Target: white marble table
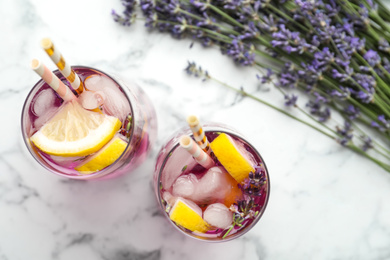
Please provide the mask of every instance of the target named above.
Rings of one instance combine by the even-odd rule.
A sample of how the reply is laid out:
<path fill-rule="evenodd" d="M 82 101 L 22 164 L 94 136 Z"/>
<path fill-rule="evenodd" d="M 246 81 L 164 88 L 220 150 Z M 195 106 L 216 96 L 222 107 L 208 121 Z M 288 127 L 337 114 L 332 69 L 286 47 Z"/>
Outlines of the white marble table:
<path fill-rule="evenodd" d="M 222 86 L 187 76 L 184 71 L 187 61 L 195 61 L 215 76 L 238 87 L 243 85 L 250 91 L 255 91 L 258 84 L 253 71 L 238 68 L 215 48 L 203 49 L 198 43 L 189 49 L 191 41 L 177 41 L 166 35 L 146 32 L 141 22 L 130 28 L 121 27 L 112 21 L 110 14 L 112 7 L 121 10 L 120 1 L 94 1 L 2 0 L 0 4 L 0 30 L 2 37 L 0 44 L 0 116 L 1 120 L 0 135 L 0 260 L 49 259 L 117 260 L 132 259 L 311 259 L 390 259 L 390 174 L 372 163 L 345 149 L 309 128 L 247 98 L 242 99 Z M 44 37 L 50 37 L 71 64 L 87 65 L 132 78 L 141 85 L 154 102 L 159 122 L 159 138 L 149 158 L 140 168 L 120 178 L 98 182 L 73 181 L 52 175 L 38 166 L 27 154 L 20 136 L 20 115 L 23 101 L 32 85 L 38 80 L 37 75 L 28 68 L 32 58 L 39 58 L 54 69 L 54 65 L 40 48 L 39 41 Z M 262 154 L 269 169 L 271 181 L 271 194 L 267 210 L 258 224 L 243 237 L 227 243 L 211 244 L 190 239 L 177 232 L 160 213 L 151 185 L 152 175 L 156 155 L 165 138 L 178 127 L 185 125 L 185 117 L 193 112 L 205 121 L 216 121 L 234 126 L 252 141 Z M 255 94 L 280 103 L 284 102 L 275 90 L 267 91 L 262 88 Z"/>

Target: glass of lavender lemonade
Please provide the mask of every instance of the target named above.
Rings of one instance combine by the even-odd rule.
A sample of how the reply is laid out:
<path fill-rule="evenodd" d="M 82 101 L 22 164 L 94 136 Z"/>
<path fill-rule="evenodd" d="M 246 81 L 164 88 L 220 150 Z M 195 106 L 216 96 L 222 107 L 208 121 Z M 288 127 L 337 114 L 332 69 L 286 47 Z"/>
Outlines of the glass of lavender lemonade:
<path fill-rule="evenodd" d="M 210 242 L 220 242 L 232 240 L 246 233 L 256 224 L 263 214 L 267 205 L 270 189 L 269 175 L 265 164 L 259 152 L 240 134 L 229 126 L 215 123 L 209 123 L 202 126 L 192 126 L 183 128 L 177 131 L 161 149 L 158 155 L 154 175 L 154 187 L 157 199 L 165 215 L 175 228 L 186 235 L 199 240 Z M 190 115 L 188 122 L 192 120 Z"/>
<path fill-rule="evenodd" d="M 135 168 L 145 160 L 156 138 L 157 126 L 155 110 L 146 94 L 136 84 L 124 81 L 118 77 L 113 77 L 102 71 L 90 67 L 78 66 L 72 66 L 85 89 L 75 100 L 65 101 L 43 79 L 37 82 L 26 98 L 22 111 L 21 124 L 23 139 L 30 153 L 40 165 L 51 172 L 68 178 L 85 180 L 96 179 L 106 179 L 118 176 Z M 59 70 L 52 71 L 65 85 L 69 83 Z"/>

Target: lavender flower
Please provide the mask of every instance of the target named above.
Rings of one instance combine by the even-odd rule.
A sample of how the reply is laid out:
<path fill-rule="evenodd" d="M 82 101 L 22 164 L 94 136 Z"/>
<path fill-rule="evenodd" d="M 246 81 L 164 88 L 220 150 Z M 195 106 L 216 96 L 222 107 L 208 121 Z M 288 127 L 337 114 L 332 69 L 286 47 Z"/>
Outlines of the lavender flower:
<path fill-rule="evenodd" d="M 285 105 L 288 106 L 292 106 L 296 107 L 297 106 L 296 103 L 298 98 L 299 97 L 293 94 L 291 95 L 285 95 Z"/>
<path fill-rule="evenodd" d="M 298 80 L 299 80 L 298 76 L 296 72 L 284 72 L 286 73 L 281 73 L 280 76 L 278 84 L 279 86 L 293 88 L 297 88 L 298 84 Z"/>
<path fill-rule="evenodd" d="M 375 92 L 376 81 L 375 80 L 372 76 L 366 74 L 356 73 L 353 77 L 356 82 L 362 87 L 363 87 L 363 90 L 360 90 L 352 91 L 353 94 L 364 103 L 369 103 L 373 100 Z"/>
<path fill-rule="evenodd" d="M 345 72 L 339 72 L 338 70 L 334 69 L 332 71 L 332 77 L 336 79 L 340 80 L 340 82 L 344 82 L 349 80 L 351 79 L 353 74 L 354 74 L 354 70 L 348 66 L 345 68 Z"/>
<path fill-rule="evenodd" d="M 317 103 L 321 103 L 324 104 L 329 103 L 329 102 L 328 98 L 324 96 L 317 92 L 314 92 L 313 94 L 315 97 L 315 101 L 313 102 Z"/>
<path fill-rule="evenodd" d="M 353 120 L 359 117 L 360 113 L 360 110 L 354 106 L 352 105 L 348 105 L 344 110 L 344 111 L 349 119 L 352 120 Z"/>
<path fill-rule="evenodd" d="M 123 16 L 119 15 L 115 10 L 112 10 L 111 14 L 115 22 L 117 22 L 123 25 L 124 26 L 130 26 L 134 21 L 136 17 L 135 11 L 136 1 L 134 0 L 128 0 L 126 1 L 122 1 L 122 5 L 126 8 L 125 9 L 123 12 Z"/>
<path fill-rule="evenodd" d="M 273 39 L 271 43 L 273 47 L 280 47 L 285 51 L 288 53 L 297 52 L 302 53 L 306 50 L 312 49 L 312 46 L 306 42 L 306 40 L 301 38 L 299 34 L 299 32 L 292 32 L 288 29 L 286 28 L 285 24 L 280 24 L 279 27 L 279 31 L 272 34 Z"/>
<path fill-rule="evenodd" d="M 390 46 L 388 41 L 383 38 L 382 38 L 378 41 L 379 47 L 378 45 L 378 49 L 384 52 L 390 53 Z"/>
<path fill-rule="evenodd" d="M 341 52 L 345 52 L 345 54 L 350 55 L 358 51 L 362 51 L 364 49 L 365 45 L 365 38 L 362 38 L 350 36 L 346 36 L 342 34 L 337 38 L 335 40 L 336 45 Z"/>
<path fill-rule="evenodd" d="M 260 22 L 259 25 L 258 25 L 261 31 L 269 33 L 273 33 L 277 31 L 278 29 L 277 25 L 276 20 L 275 20 L 273 15 L 263 16 L 263 22 Z"/>
<path fill-rule="evenodd" d="M 372 139 L 370 137 L 366 136 L 365 137 L 364 135 L 363 140 L 362 150 L 366 152 L 368 150 L 374 148 L 373 144 L 372 143 Z"/>
<path fill-rule="evenodd" d="M 350 140 L 352 140 L 353 136 L 353 134 L 351 134 L 352 130 L 350 122 L 346 121 L 344 123 L 344 128 L 341 128 L 337 127 L 337 133 L 338 133 L 340 137 L 338 140 L 339 143 L 344 146 L 347 145 Z"/>
<path fill-rule="evenodd" d="M 210 76 L 207 70 L 203 70 L 200 66 L 197 66 L 195 62 L 192 62 L 188 61 L 187 68 L 186 66 L 185 70 L 189 76 L 190 75 L 197 77 L 203 77 L 203 81 L 210 79 Z"/>
<path fill-rule="evenodd" d="M 344 28 L 345 32 L 349 34 L 349 36 L 354 36 L 355 34 L 354 27 L 353 23 L 349 22 L 349 20 L 348 19 L 344 19 L 343 30 Z"/>
<path fill-rule="evenodd" d="M 225 52 L 227 55 L 233 57 L 234 61 L 242 65 L 246 66 L 253 65 L 255 61 L 255 55 L 253 51 L 253 45 L 247 44 L 242 41 L 240 37 L 231 36 L 233 39 L 231 43 L 227 46 L 227 50 Z"/>
<path fill-rule="evenodd" d="M 259 166 L 255 166 L 255 172 L 250 172 L 249 174 L 249 178 L 245 179 L 243 183 L 244 184 L 239 184 L 239 186 L 243 192 L 245 194 L 253 196 L 260 196 L 261 194 L 263 185 L 266 183 L 265 171 L 263 167 Z"/>
<path fill-rule="evenodd" d="M 372 121 L 371 124 L 374 128 L 378 128 L 380 132 L 386 132 L 390 131 L 390 120 L 386 120 L 385 116 L 383 115 L 379 115 L 378 117 L 378 121 Z"/>
<path fill-rule="evenodd" d="M 207 10 L 210 6 L 210 0 L 207 0 L 204 2 L 197 0 L 190 0 L 190 3 L 201 11 L 203 12 Z"/>
<path fill-rule="evenodd" d="M 313 115 L 318 117 L 319 122 L 326 122 L 330 117 L 331 113 L 329 108 L 323 108 L 321 103 L 319 102 L 310 101 L 305 105 L 310 108 L 310 113 Z"/>
<path fill-rule="evenodd" d="M 344 100 L 350 97 L 351 95 L 351 91 L 350 89 L 346 87 L 341 86 L 340 85 L 339 90 L 334 90 L 330 91 L 330 95 L 339 99 L 340 100 Z"/>
<path fill-rule="evenodd" d="M 383 66 L 386 71 L 390 73 L 390 63 L 388 59 L 386 58 L 384 58 L 383 61 Z"/>
<path fill-rule="evenodd" d="M 274 72 L 270 69 L 268 68 L 266 69 L 267 73 L 261 77 L 257 77 L 260 78 L 261 78 L 261 83 L 263 84 L 272 82 L 272 77 L 274 74 Z"/>
<path fill-rule="evenodd" d="M 331 0 L 327 3 L 324 3 L 324 9 L 327 15 L 332 18 L 336 16 L 337 16 L 341 9 L 341 7 L 342 6 L 338 5 L 337 1 L 333 0 Z"/>
<path fill-rule="evenodd" d="M 292 64 L 290 62 L 286 62 L 284 67 L 282 71 L 279 76 L 279 80 L 277 84 L 278 86 L 292 88 L 297 88 L 299 81 L 299 75 Z"/>
<path fill-rule="evenodd" d="M 328 47 L 324 47 L 322 51 L 319 51 L 314 54 L 313 67 L 317 70 L 325 71 L 335 60 L 335 55 L 334 53 L 330 51 Z"/>
<path fill-rule="evenodd" d="M 373 67 L 377 65 L 381 62 L 381 58 L 380 57 L 376 51 L 370 49 L 364 54 L 364 58 L 369 64 L 369 65 Z"/>
<path fill-rule="evenodd" d="M 366 0 L 369 5 L 371 10 L 376 12 L 378 9 L 378 4 L 373 2 L 372 0 Z"/>

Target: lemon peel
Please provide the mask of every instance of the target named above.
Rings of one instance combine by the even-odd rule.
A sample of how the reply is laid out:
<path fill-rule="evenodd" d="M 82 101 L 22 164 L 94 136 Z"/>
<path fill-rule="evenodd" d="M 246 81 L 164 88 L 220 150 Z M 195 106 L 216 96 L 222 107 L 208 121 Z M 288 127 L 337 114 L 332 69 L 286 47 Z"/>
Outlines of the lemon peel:
<path fill-rule="evenodd" d="M 240 184 L 246 178 L 248 178 L 250 172 L 255 172 L 254 166 L 253 168 L 250 158 L 242 153 L 232 138 L 224 133 L 222 133 L 210 143 L 211 148 L 217 158 L 231 176 Z"/>
<path fill-rule="evenodd" d="M 202 212 L 200 208 L 194 202 L 192 206 L 190 201 L 185 200 L 179 197 L 172 208 L 169 215 L 171 220 L 175 222 L 176 224 L 189 230 L 204 233 L 210 228 L 207 222 L 203 220 L 202 216 Z"/>
<path fill-rule="evenodd" d="M 106 143 L 110 141 L 121 126 L 121 122 L 118 118 L 86 110 L 76 101 L 72 101 L 64 104 L 55 115 L 34 134 L 30 139 L 40 150 L 48 154 L 53 155 L 67 157 L 85 156 L 95 152 L 102 148 Z"/>
<path fill-rule="evenodd" d="M 119 158 L 126 148 L 128 143 L 123 140 L 118 136 L 116 136 L 100 150 L 89 158 L 82 164 L 76 167 L 75 170 L 76 170 L 83 174 L 90 174 L 101 170 L 115 162 Z"/>

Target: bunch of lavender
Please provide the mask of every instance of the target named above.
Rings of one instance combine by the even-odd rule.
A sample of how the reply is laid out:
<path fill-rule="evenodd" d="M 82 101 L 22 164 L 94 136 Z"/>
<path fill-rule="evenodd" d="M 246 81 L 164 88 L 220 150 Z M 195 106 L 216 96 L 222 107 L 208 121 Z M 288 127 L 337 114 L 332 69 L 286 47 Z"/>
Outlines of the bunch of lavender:
<path fill-rule="evenodd" d="M 214 45 L 219 46 L 223 54 L 230 56 L 235 62 L 244 66 L 251 66 L 264 73 L 257 78 L 263 83 L 272 83 L 284 96 L 286 105 L 296 108 L 316 122 L 315 125 L 294 116 L 285 109 L 276 107 L 246 92 L 242 89 L 237 89 L 241 94 L 253 98 L 278 110 L 310 126 L 341 144 L 370 159 L 386 170 L 390 172 L 390 25 L 390 11 L 378 0 L 349 1 L 345 0 L 259 0 L 139 0 L 121 0 L 126 9 L 122 16 L 113 11 L 114 19 L 124 25 L 131 25 L 136 14 L 136 5 L 139 4 L 148 28 L 168 33 L 177 38 L 191 37 L 206 46 Z M 297 102 L 298 93 L 306 97 L 305 108 L 301 108 Z M 200 74 L 195 65 L 191 63 L 186 71 Z M 342 122 L 333 123 L 336 118 L 342 118 Z M 372 133 L 378 138 L 372 138 L 366 133 Z"/>

